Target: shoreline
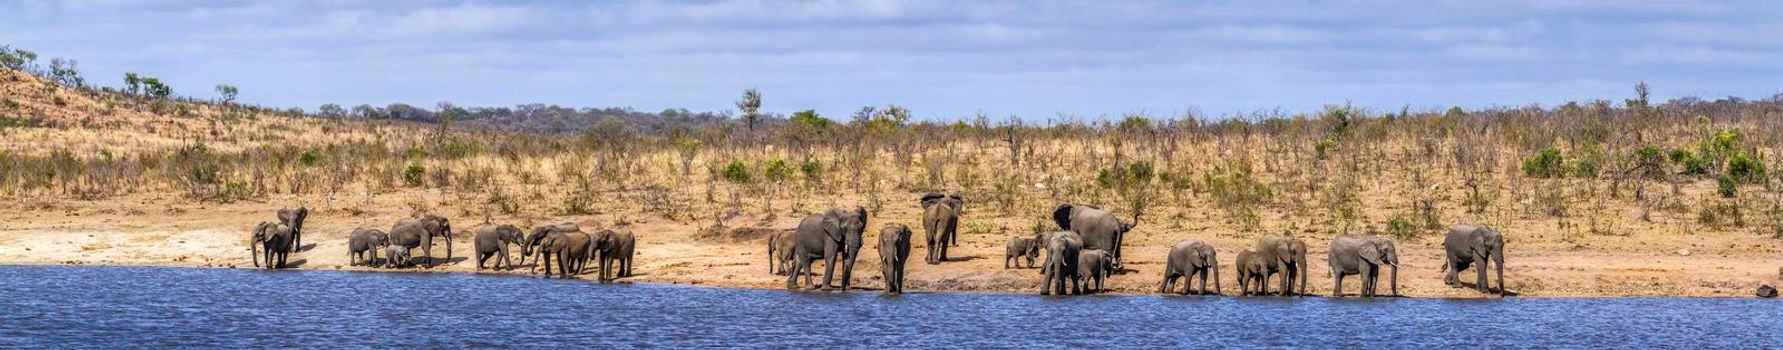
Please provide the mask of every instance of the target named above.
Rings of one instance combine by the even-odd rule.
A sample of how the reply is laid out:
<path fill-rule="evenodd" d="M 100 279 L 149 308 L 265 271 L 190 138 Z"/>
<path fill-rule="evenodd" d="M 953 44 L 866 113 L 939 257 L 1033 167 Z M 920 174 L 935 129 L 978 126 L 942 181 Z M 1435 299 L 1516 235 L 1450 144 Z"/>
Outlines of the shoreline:
<path fill-rule="evenodd" d="M 1243 299 L 1320 299 L 1343 300 L 1405 299 L 1454 300 L 1495 300 L 1524 298 L 1547 299 L 1765 299 L 1752 296 L 1704 295 L 1528 295 L 1499 296 L 1482 294 L 1477 296 L 1426 296 L 1404 295 L 1379 296 L 1364 298 L 1349 294 L 1341 298 L 1318 294 L 1300 295 L 1288 297 L 1274 296 L 1237 296 L 1224 294 L 1206 295 L 1188 295 L 1149 293 L 1133 293 L 1117 291 L 1073 296 L 1048 296 L 1010 291 L 980 290 L 911 290 L 903 294 L 987 295 L 1002 296 L 1028 296 L 1049 298 L 1100 297 L 1135 297 L 1152 296 L 1170 298 L 1206 298 L 1217 297 Z M 435 269 L 423 268 L 385 269 L 360 267 L 344 268 L 290 268 L 273 270 L 262 268 L 231 266 L 203 266 L 168 264 L 117 264 L 53 263 L 22 261 L 0 261 L 0 266 L 29 266 L 204 269 L 279 271 L 306 271 L 381 274 L 455 275 L 547 279 L 532 273 L 490 272 L 469 271 L 447 268 Z M 837 291 L 821 292 L 814 289 L 788 290 L 781 288 L 758 287 L 743 285 L 726 285 L 643 279 L 628 280 L 622 279 L 608 282 L 614 284 L 637 284 L 741 290 L 777 291 L 793 293 L 845 293 Z M 852 287 L 847 293 L 869 293 L 875 295 L 886 295 L 877 288 Z M 604 284 L 582 276 L 570 279 L 589 283 Z"/>

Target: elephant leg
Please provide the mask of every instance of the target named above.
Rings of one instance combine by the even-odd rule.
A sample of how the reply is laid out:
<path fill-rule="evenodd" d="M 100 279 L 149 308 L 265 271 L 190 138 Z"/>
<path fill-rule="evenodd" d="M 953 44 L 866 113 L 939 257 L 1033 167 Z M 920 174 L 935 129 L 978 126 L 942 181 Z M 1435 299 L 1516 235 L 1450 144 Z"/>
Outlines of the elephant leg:
<path fill-rule="evenodd" d="M 836 265 L 840 259 L 839 258 L 840 253 L 837 244 L 832 242 L 825 244 L 823 260 L 826 262 L 826 269 L 820 290 L 828 291 L 832 288 L 834 280 L 834 273 L 836 269 Z"/>
<path fill-rule="evenodd" d="M 1483 293 L 1490 293 L 1490 286 L 1487 271 L 1489 267 L 1489 262 L 1483 260 L 1479 267 L 1475 269 L 1477 273 L 1477 278 L 1475 286 L 1477 290 Z"/>

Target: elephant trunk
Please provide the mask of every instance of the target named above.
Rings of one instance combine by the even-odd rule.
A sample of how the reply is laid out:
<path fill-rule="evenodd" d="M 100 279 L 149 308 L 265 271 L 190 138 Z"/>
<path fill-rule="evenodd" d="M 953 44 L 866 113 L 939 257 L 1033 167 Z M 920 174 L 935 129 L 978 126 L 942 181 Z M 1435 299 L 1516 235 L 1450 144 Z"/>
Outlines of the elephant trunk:
<path fill-rule="evenodd" d="M 1214 281 L 1215 286 L 1214 289 L 1214 294 L 1222 294 L 1220 268 L 1217 257 L 1212 261 L 1211 267 L 1213 271 Z"/>
<path fill-rule="evenodd" d="M 251 240 L 249 246 L 250 244 L 251 257 L 253 261 L 255 267 L 260 267 L 260 260 L 261 258 L 258 251 L 257 242 Z"/>
<path fill-rule="evenodd" d="M 448 264 L 452 262 L 452 242 L 451 235 L 450 231 L 447 231 L 444 236 L 446 252 L 446 260 Z"/>
<path fill-rule="evenodd" d="M 1501 295 L 1505 295 L 1508 294 L 1508 290 L 1505 289 L 1504 278 L 1504 265 L 1502 256 L 1495 256 L 1499 290 Z"/>
<path fill-rule="evenodd" d="M 1307 282 L 1309 277 L 1309 265 L 1304 258 L 1300 258 L 1296 265 L 1299 269 L 1298 276 L 1299 283 L 1298 290 L 1299 295 L 1306 295 Z"/>
<path fill-rule="evenodd" d="M 1400 294 L 1397 290 L 1397 277 L 1399 269 L 1399 265 L 1396 263 L 1390 265 L 1391 269 L 1390 278 L 1390 290 L 1393 296 L 1397 296 Z"/>

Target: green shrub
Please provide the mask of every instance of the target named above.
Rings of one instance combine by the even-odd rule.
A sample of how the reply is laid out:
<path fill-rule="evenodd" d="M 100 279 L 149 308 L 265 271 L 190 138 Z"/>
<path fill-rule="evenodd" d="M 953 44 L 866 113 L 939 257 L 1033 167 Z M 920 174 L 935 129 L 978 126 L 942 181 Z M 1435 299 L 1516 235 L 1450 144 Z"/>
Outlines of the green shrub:
<path fill-rule="evenodd" d="M 404 170 L 402 176 L 405 183 L 412 187 L 417 187 L 422 185 L 426 171 L 426 170 L 420 163 L 410 163 Z"/>
<path fill-rule="evenodd" d="M 1098 170 L 1097 183 L 1104 188 L 1114 188 L 1118 187 L 1127 188 L 1141 186 L 1149 183 L 1155 176 L 1155 169 L 1149 161 L 1135 161 L 1125 167 L 1117 166 Z"/>
<path fill-rule="evenodd" d="M 800 171 L 806 179 L 814 179 L 818 177 L 822 169 L 821 165 L 817 160 L 813 159 L 812 160 L 808 160 L 802 163 L 800 167 Z"/>
<path fill-rule="evenodd" d="M 741 184 L 750 182 L 751 178 L 748 167 L 741 162 L 737 161 L 732 161 L 725 166 L 722 171 L 722 177 L 729 182 Z"/>
<path fill-rule="evenodd" d="M 776 158 L 769 161 L 764 168 L 764 172 L 769 180 L 778 183 L 783 181 L 790 177 L 792 170 L 791 168 L 785 160 Z"/>
<path fill-rule="evenodd" d="M 1568 167 L 1574 177 L 1581 178 L 1592 178 L 1596 177 L 1602 168 L 1603 158 L 1600 151 L 1594 149 L 1590 149 L 1582 154 L 1575 154 L 1572 166 Z"/>
<path fill-rule="evenodd" d="M 1549 148 L 1544 150 L 1536 156 L 1524 161 L 1522 168 L 1526 176 L 1538 178 L 1553 178 L 1562 177 L 1567 173 L 1561 151 L 1555 148 Z"/>
<path fill-rule="evenodd" d="M 1316 158 L 1321 160 L 1326 159 L 1331 151 L 1334 150 L 1337 145 L 1335 140 L 1328 138 L 1323 140 L 1322 140 L 1315 145 L 1315 152 Z"/>
<path fill-rule="evenodd" d="M 1717 193 L 1724 198 L 1733 198 L 1737 193 L 1737 182 L 1730 176 L 1726 174 L 1716 177 L 1717 185 Z"/>
<path fill-rule="evenodd" d="M 1734 180 L 1744 183 L 1764 183 L 1766 174 L 1764 166 L 1761 162 L 1750 157 L 1743 152 L 1736 151 L 1729 156 L 1726 167 L 1727 173 Z"/>
<path fill-rule="evenodd" d="M 1418 231 L 1417 226 L 1410 220 L 1400 215 L 1396 214 L 1387 221 L 1387 229 L 1388 233 L 1398 239 L 1406 239 L 1416 236 Z"/>
<path fill-rule="evenodd" d="M 1702 200 L 1700 204 L 1698 223 L 1712 228 L 1719 229 L 1729 226 L 1736 227 L 1744 227 L 1746 223 L 1741 207 L 1738 202 L 1732 200 L 1720 201 Z"/>
<path fill-rule="evenodd" d="M 311 166 L 320 160 L 320 154 L 315 150 L 306 150 L 299 155 L 298 160 L 303 164 L 307 166 Z"/>

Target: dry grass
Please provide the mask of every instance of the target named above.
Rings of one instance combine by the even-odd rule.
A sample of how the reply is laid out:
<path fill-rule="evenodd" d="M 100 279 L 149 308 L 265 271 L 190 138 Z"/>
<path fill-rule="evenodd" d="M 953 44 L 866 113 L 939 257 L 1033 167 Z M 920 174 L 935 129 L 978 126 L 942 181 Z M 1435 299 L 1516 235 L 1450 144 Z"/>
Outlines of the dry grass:
<path fill-rule="evenodd" d="M 1256 233 L 1289 231 L 1308 237 L 1314 247 L 1333 234 L 1393 233 L 1414 252 L 1439 244 L 1443 227 L 1461 222 L 1500 226 L 1512 246 L 1512 268 L 1526 294 L 1641 294 L 1606 290 L 1577 290 L 1578 284 L 1539 274 L 1573 267 L 1526 260 L 1594 250 L 1624 257 L 1694 247 L 1700 256 L 1775 256 L 1783 226 L 1778 177 L 1783 144 L 1783 102 L 1674 103 L 1656 106 L 1599 102 L 1548 108 L 1383 113 L 1337 107 L 1309 115 L 1265 115 L 1217 122 L 1128 118 L 1114 122 L 1058 122 L 1046 127 L 1010 122 L 908 123 L 882 118 L 812 130 L 776 129 L 752 134 L 727 125 L 647 136 L 623 130 L 598 130 L 577 136 L 447 129 L 432 124 L 312 117 L 257 108 L 184 101 L 160 101 L 67 88 L 18 71 L 0 71 L 0 116 L 23 125 L 0 128 L 0 209 L 11 213 L 100 210 L 125 218 L 202 215 L 204 208 L 243 202 L 263 208 L 308 203 L 326 216 L 381 219 L 423 212 L 445 213 L 462 222 L 636 221 L 698 241 L 703 236 L 737 255 L 753 254 L 754 243 L 737 243 L 738 228 L 787 227 L 805 214 L 840 205 L 864 205 L 881 221 L 915 224 L 914 195 L 931 190 L 960 191 L 970 202 L 964 230 L 989 252 L 1007 236 L 1030 231 L 1059 202 L 1099 204 L 1125 216 L 1142 207 L 1145 221 L 1128 244 L 1159 248 L 1181 238 L 1210 239 L 1232 255 Z M 1733 197 L 1718 196 L 1715 178 L 1726 173 L 1726 156 L 1736 151 L 1761 163 L 1767 174 L 1740 182 Z M 1027 285 L 1008 273 L 965 272 L 914 284 L 972 289 Z M 1638 151 L 1647 145 L 1713 159 L 1713 169 L 1691 175 L 1688 162 L 1642 163 Z M 705 281 L 711 275 L 663 273 L 661 280 L 759 286 L 763 283 Z M 1557 159 L 1536 176 L 1528 163 L 1550 149 Z M 1715 134 L 1735 130 L 1740 138 L 1727 147 L 1715 146 Z M 1142 291 L 1150 276 L 1128 277 L 1126 291 Z M 1627 266 L 1603 273 L 1668 273 Z M 669 258 L 660 266 L 705 266 Z M 1697 285 L 1686 275 L 1676 285 Z"/>

